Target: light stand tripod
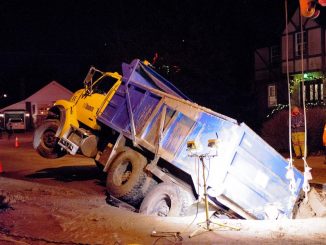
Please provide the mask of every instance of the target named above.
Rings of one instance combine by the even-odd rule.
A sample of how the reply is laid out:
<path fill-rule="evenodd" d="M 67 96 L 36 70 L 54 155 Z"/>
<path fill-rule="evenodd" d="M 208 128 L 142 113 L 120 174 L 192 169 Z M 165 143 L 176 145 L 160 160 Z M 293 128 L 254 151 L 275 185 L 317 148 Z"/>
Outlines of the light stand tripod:
<path fill-rule="evenodd" d="M 207 188 L 205 171 L 205 167 L 204 158 L 209 157 L 214 157 L 218 155 L 216 154 L 212 155 L 206 154 L 196 155 L 198 154 L 191 154 L 190 157 L 198 157 L 200 161 L 202 164 L 202 174 L 203 180 L 204 194 L 205 210 L 206 220 L 203 222 L 198 223 L 197 225 L 201 226 L 193 232 L 189 235 L 189 238 L 199 235 L 207 231 L 212 231 L 217 230 L 215 227 L 215 229 L 211 227 L 212 223 L 220 227 L 223 227 L 234 230 L 241 230 L 237 227 L 234 227 L 227 225 L 219 223 L 212 222 L 210 219 L 209 214 L 209 208 L 208 199 Z M 206 224 L 206 226 L 202 226 L 200 225 L 202 224 Z"/>

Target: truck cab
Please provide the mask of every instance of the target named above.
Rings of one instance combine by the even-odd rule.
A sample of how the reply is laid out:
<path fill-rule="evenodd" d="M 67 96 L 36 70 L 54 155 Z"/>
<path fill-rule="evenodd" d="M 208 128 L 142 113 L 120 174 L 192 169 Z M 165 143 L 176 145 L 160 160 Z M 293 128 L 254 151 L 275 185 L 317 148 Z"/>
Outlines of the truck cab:
<path fill-rule="evenodd" d="M 78 121 L 86 125 L 90 128 L 96 130 L 101 129 L 96 120 L 97 116 L 102 112 L 103 107 L 107 105 L 120 84 L 121 82 L 121 76 L 116 72 L 113 73 L 109 72 L 101 72 L 92 66 L 84 82 L 84 89 L 79 90 L 71 97 L 70 102 L 75 104 Z"/>
<path fill-rule="evenodd" d="M 40 155 L 47 158 L 57 158 L 62 156 L 67 152 L 74 155 L 79 151 L 84 155 L 92 158 L 97 153 L 98 132 L 102 129 L 96 119 L 109 102 L 121 83 L 121 76 L 116 72 L 103 72 L 92 66 L 83 82 L 84 88 L 75 92 L 69 101 L 65 100 L 58 100 L 50 110 L 46 120 L 40 127 L 35 130 L 33 145 Z"/>

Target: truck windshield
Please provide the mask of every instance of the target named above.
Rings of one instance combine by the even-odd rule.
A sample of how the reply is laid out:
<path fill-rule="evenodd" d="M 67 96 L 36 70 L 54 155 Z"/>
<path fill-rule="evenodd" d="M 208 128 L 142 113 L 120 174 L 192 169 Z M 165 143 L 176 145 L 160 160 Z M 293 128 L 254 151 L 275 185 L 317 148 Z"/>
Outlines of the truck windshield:
<path fill-rule="evenodd" d="M 109 76 L 105 76 L 99 81 L 95 84 L 93 86 L 93 93 L 106 94 L 111 88 L 115 83 L 118 80 L 114 78 Z"/>

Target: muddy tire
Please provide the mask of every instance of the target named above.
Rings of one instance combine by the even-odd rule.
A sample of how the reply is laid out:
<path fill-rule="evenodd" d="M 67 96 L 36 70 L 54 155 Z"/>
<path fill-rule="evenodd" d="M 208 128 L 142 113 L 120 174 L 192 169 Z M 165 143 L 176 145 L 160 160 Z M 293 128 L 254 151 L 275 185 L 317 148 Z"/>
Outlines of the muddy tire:
<path fill-rule="evenodd" d="M 108 193 L 121 200 L 126 202 L 131 205 L 138 206 L 145 195 L 151 187 L 151 181 L 144 171 L 144 169 L 147 163 L 147 159 L 139 153 L 127 147 L 125 147 L 118 155 L 111 165 L 108 171 L 107 180 L 106 185 Z"/>
<path fill-rule="evenodd" d="M 46 158 L 50 158 L 53 159 L 61 157 L 65 155 L 67 153 L 57 144 L 59 139 L 55 136 L 57 131 L 59 127 L 59 121 L 57 120 L 46 120 L 42 125 L 35 130 L 33 140 L 33 146 L 35 150 L 37 150 L 40 155 Z"/>
<path fill-rule="evenodd" d="M 186 216 L 189 207 L 193 203 L 194 199 L 193 195 L 187 192 L 174 184 L 166 183 L 160 183 L 153 188 L 146 196 L 141 204 L 139 211 L 141 213 L 149 215 L 162 216 L 164 217 L 169 216 Z"/>

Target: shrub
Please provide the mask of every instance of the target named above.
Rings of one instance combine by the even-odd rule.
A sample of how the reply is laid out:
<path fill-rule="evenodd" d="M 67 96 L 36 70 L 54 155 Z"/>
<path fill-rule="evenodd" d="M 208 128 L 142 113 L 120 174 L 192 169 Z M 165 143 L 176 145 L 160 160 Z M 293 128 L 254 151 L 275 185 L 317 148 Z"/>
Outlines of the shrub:
<path fill-rule="evenodd" d="M 288 109 L 286 109 L 279 111 L 272 116 L 269 120 L 263 123 L 261 134 L 262 138 L 266 141 L 279 152 L 284 152 L 289 151 L 289 133 L 288 122 L 289 124 L 288 115 Z M 323 127 L 326 121 L 326 107 L 310 107 L 306 109 L 307 125 L 307 136 L 308 154 L 317 152 L 323 149 L 322 140 Z"/>

